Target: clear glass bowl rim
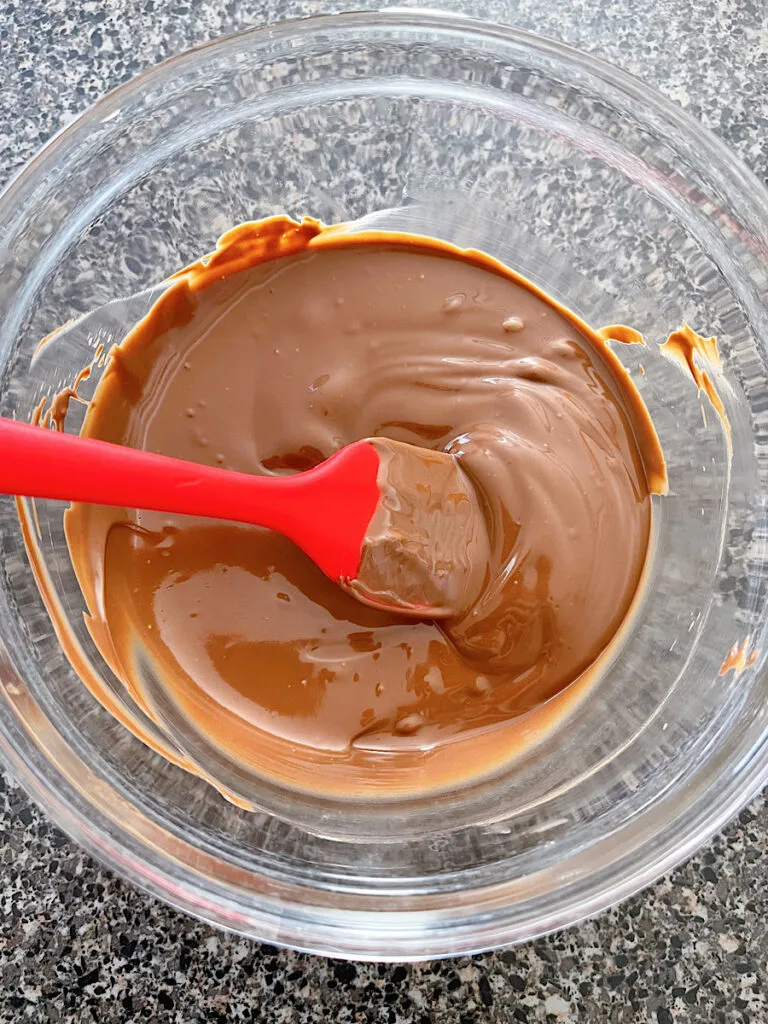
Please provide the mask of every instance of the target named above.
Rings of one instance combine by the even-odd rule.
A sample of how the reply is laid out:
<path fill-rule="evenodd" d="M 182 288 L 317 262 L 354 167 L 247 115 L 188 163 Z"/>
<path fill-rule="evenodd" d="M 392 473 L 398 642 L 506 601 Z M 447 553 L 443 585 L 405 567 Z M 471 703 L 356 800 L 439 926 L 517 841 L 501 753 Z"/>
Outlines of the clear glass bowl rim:
<path fill-rule="evenodd" d="M 420 908 L 417 898 L 398 910 L 386 910 L 346 897 L 342 909 L 311 894 L 292 892 L 270 882 L 261 893 L 257 884 L 242 889 L 204 877 L 193 865 L 152 844 L 77 791 L 28 735 L 9 706 L 0 701 L 0 753 L 9 770 L 51 819 L 102 863 L 147 892 L 184 911 L 217 926 L 307 952 L 369 960 L 406 961 L 470 953 L 534 938 L 591 916 L 645 887 L 692 853 L 754 797 L 768 781 L 768 731 L 766 727 L 735 770 L 718 775 L 719 793 L 705 785 L 677 818 L 672 800 L 665 829 L 643 836 L 641 820 L 623 835 L 626 853 L 601 861 L 589 850 L 590 863 L 575 884 L 564 888 L 556 901 L 520 916 L 509 913 L 509 895 L 504 885 L 471 890 L 471 901 L 431 898 Z M 218 38 L 165 61 L 113 90 L 61 130 L 12 178 L 0 197 L 0 224 L 8 223 L 40 178 L 55 169 L 70 143 L 148 87 L 172 78 L 179 67 L 191 68 L 233 47 L 309 37 L 314 33 L 359 30 L 361 40 L 368 29 L 421 29 L 487 39 L 554 58 L 635 104 L 662 122 L 694 164 L 706 164 L 711 179 L 730 200 L 749 198 L 750 220 L 768 249 L 768 191 L 726 146 L 691 116 L 629 73 L 562 43 L 517 29 L 446 12 L 393 7 L 371 12 L 354 12 L 295 19 Z"/>

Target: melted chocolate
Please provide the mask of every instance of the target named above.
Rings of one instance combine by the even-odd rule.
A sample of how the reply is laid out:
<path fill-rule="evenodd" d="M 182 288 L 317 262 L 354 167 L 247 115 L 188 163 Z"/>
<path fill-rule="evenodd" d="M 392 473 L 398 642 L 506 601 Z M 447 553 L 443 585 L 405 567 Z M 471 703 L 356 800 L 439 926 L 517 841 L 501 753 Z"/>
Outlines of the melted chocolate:
<path fill-rule="evenodd" d="M 722 362 L 719 354 L 716 337 L 702 337 L 688 325 L 684 323 L 678 330 L 670 334 L 666 342 L 658 347 L 661 354 L 677 364 L 690 375 L 700 392 L 705 393 L 721 421 L 729 452 L 732 448 L 731 429 L 722 399 L 712 379 L 711 374 L 720 374 L 722 370 Z"/>
<path fill-rule="evenodd" d="M 291 543 L 266 530 L 138 511 L 75 505 L 65 515 L 69 550 L 87 602 L 93 639 L 140 706 L 149 708 L 142 665 L 148 663 L 190 725 L 239 764 L 298 786 L 329 792 L 394 792 L 452 784 L 491 768 L 511 755 L 509 725 L 581 678 L 620 629 L 637 591 L 648 549 L 652 494 L 667 487 L 664 463 L 648 414 L 625 372 L 599 335 L 523 279 L 486 256 L 412 236 L 354 232 L 276 218 L 230 231 L 214 255 L 181 273 L 148 316 L 112 354 L 85 419 L 84 435 L 245 472 L 271 474 L 307 469 L 356 439 L 378 436 L 451 453 L 477 495 L 488 529 L 481 573 L 461 614 L 444 621 L 413 621 L 365 607 L 329 580 Z M 475 547 L 466 567 L 481 564 Z"/>
<path fill-rule="evenodd" d="M 363 542 L 360 562 L 355 579 L 339 581 L 352 595 L 369 606 L 415 617 L 453 618 L 471 608 L 489 577 L 489 538 L 477 492 L 455 458 L 447 454 L 383 438 L 373 438 L 372 442 L 380 459 L 377 481 L 381 497 Z"/>

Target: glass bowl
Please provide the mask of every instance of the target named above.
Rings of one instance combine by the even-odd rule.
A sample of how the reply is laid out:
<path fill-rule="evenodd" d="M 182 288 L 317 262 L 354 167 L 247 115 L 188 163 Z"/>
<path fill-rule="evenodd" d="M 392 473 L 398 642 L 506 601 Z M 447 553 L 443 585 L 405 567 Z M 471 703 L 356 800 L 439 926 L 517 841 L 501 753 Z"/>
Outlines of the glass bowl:
<path fill-rule="evenodd" d="M 259 809 L 244 811 L 140 742 L 94 699 L 67 661 L 41 600 L 12 499 L 0 498 L 0 749 L 12 772 L 62 828 L 103 861 L 143 888 L 209 922 L 270 942 L 337 956 L 398 961 L 466 953 L 525 939 L 570 924 L 635 891 L 690 853 L 758 791 L 766 776 L 766 528 L 768 195 L 722 144 L 639 82 L 571 49 L 524 33 L 450 15 L 393 11 L 304 20 L 227 38 L 167 62 L 108 96 L 46 146 L 0 198 L 0 413 L 22 419 L 146 311 L 161 279 L 214 246 L 217 236 L 236 223 L 280 212 L 428 233 L 486 251 L 527 275 L 595 326 L 626 321 L 642 332 L 648 345 L 623 346 L 621 356 L 651 410 L 668 459 L 671 494 L 657 504 L 647 591 L 634 619 L 607 655 L 588 699 L 565 699 L 550 730 L 525 719 L 516 757 L 492 775 L 453 792 L 367 803 L 303 795 L 254 777 L 233 782 Z M 62 505 L 37 505 L 39 563 L 81 644 L 82 671 L 95 673 L 125 714 L 131 706 L 89 640 L 62 532 Z M 732 447 L 710 402 L 657 348 L 682 321 L 719 338 L 723 367 L 710 369 L 730 422 Z M 73 321 L 35 356 L 38 340 L 67 321 Z"/>

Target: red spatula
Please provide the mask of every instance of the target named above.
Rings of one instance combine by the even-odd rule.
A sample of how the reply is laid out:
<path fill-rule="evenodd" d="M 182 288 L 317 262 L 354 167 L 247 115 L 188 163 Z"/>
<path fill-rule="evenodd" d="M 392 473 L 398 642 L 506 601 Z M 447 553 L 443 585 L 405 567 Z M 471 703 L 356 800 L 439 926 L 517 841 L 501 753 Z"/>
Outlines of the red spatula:
<path fill-rule="evenodd" d="M 0 493 L 185 514 L 253 524 L 280 532 L 299 546 L 325 574 L 365 603 L 410 615 L 442 618 L 458 611 L 484 571 L 482 548 L 485 532 L 471 485 L 452 456 L 384 439 L 361 440 L 340 450 L 318 467 L 287 477 L 269 477 L 223 470 L 0 418 Z M 477 529 L 482 546 L 479 552 L 468 524 Z"/>

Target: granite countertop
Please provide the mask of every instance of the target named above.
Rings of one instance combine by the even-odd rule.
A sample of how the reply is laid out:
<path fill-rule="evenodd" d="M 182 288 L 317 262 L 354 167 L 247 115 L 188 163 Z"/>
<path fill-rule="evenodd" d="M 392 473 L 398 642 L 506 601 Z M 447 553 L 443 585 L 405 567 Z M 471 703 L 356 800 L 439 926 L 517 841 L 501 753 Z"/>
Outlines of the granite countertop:
<path fill-rule="evenodd" d="M 177 1022 L 356 1021 L 419 1024 L 562 1021 L 753 1022 L 768 1020 L 768 888 L 764 884 L 768 837 L 768 801 L 761 797 L 693 859 L 631 901 L 579 927 L 503 952 L 407 967 L 342 963 L 283 951 L 212 930 L 144 896 L 95 863 L 53 826 L 6 776 L 0 775 L 0 1021 L 129 1022 L 144 1020 Z M 58 129 L 111 88 L 158 61 L 216 35 L 298 14 L 377 5 L 368 1 L 264 0 L 260 4 L 221 0 L 0 0 L 0 185 L 4 182 Z M 624 66 L 689 110 L 723 138 L 763 180 L 768 179 L 768 31 L 763 0 L 704 0 L 677 4 L 664 0 L 505 0 L 470 0 L 473 13 L 563 39 Z M 441 6 L 468 12 L 467 2 L 444 0 Z"/>

